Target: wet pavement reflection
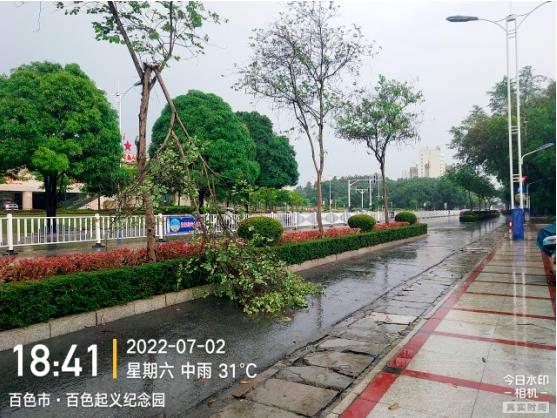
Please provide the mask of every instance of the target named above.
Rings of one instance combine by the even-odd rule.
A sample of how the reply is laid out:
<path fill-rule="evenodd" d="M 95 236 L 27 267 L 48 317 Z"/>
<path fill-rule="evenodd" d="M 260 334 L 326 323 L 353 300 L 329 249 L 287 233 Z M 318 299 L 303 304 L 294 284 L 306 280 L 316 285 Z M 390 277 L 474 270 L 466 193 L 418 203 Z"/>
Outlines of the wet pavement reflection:
<path fill-rule="evenodd" d="M 375 252 L 368 255 L 304 272 L 304 277 L 324 284 L 326 290 L 323 296 L 312 299 L 309 308 L 281 318 L 247 317 L 233 304 L 224 300 L 211 297 L 124 319 L 102 326 L 43 341 L 50 351 L 51 360 L 62 362 L 71 345 L 78 344 L 76 356 L 80 356 L 83 373 L 79 378 L 62 372 L 59 376 L 32 377 L 29 371 L 29 346 L 24 347 L 25 375 L 17 378 L 16 354 L 10 351 L 0 352 L 0 416 L 21 417 L 39 416 L 44 417 L 135 416 L 186 415 L 189 409 L 240 379 L 243 373 L 239 364 L 255 363 L 261 371 L 295 349 L 321 337 L 335 324 L 352 313 L 369 304 L 394 287 L 437 265 L 442 265 L 442 269 L 437 268 L 438 274 L 460 277 L 469 271 L 473 265 L 444 259 L 502 225 L 503 219 L 479 224 L 460 224 L 457 218 L 430 220 L 428 237 L 393 249 Z M 70 415 L 65 403 L 68 392 L 89 393 L 162 392 L 166 393 L 166 409 L 107 408 L 103 409 L 72 409 Z M 126 339 L 165 339 L 172 345 L 179 339 L 194 338 L 199 341 L 225 339 L 224 354 L 207 355 L 202 349 L 195 349 L 192 353 L 178 354 L 170 348 L 168 354 L 125 354 Z M 211 379 L 187 379 L 180 374 L 180 364 L 203 362 L 236 364 L 238 371 L 236 378 L 217 378 L 214 371 Z M 126 379 L 127 362 L 154 362 L 175 365 L 173 380 L 168 375 L 160 379 Z M 51 406 L 46 408 L 10 408 L 7 401 L 9 392 L 51 393 Z M 117 338 L 120 345 L 118 380 L 114 380 L 112 374 L 112 338 Z M 98 346 L 98 377 L 90 377 L 91 366 L 86 347 L 93 344 Z"/>

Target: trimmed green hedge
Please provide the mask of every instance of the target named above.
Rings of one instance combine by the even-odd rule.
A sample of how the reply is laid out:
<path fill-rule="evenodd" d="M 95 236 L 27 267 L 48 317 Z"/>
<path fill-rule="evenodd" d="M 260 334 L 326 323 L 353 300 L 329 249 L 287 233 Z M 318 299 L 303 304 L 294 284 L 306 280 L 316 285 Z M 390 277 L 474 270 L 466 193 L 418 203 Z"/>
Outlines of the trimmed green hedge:
<path fill-rule="evenodd" d="M 411 224 L 413 224 L 417 223 L 417 219 L 416 215 L 412 212 L 408 211 L 403 211 L 398 213 L 397 213 L 395 217 L 395 221 L 402 222 L 407 222 Z"/>
<path fill-rule="evenodd" d="M 175 259 L 135 266 L 49 277 L 39 281 L 28 281 L 0 284 L 0 329 L 6 329 L 28 325 L 67 315 L 94 311 L 101 308 L 122 304 L 164 293 L 176 291 L 177 284 L 176 271 L 183 259 Z M 180 290 L 202 284 L 204 280 L 200 277 L 193 277 L 180 283 Z"/>
<path fill-rule="evenodd" d="M 479 221 L 496 218 L 500 216 L 500 212 L 495 210 L 487 210 L 485 211 L 467 211 L 462 213 L 459 218 L 460 222 L 474 222 Z"/>
<path fill-rule="evenodd" d="M 306 261 L 344 252 L 349 251 L 393 241 L 412 237 L 422 235 L 427 233 L 427 224 L 415 224 L 404 227 L 380 230 L 365 233 L 353 234 L 340 237 L 327 238 L 286 244 L 273 248 L 277 255 L 288 264 L 299 264 Z"/>
<path fill-rule="evenodd" d="M 243 220 L 239 223 L 237 231 L 238 236 L 245 239 L 250 240 L 257 235 L 267 239 L 269 244 L 273 244 L 277 242 L 281 236 L 284 229 L 282 225 L 278 220 L 264 216 L 253 216 L 255 217 L 250 217 Z"/>
<path fill-rule="evenodd" d="M 377 221 L 372 216 L 364 214 L 357 214 L 359 215 L 354 215 L 349 218 L 347 222 L 350 228 L 358 228 L 362 232 L 370 232 L 373 228 Z"/>
<path fill-rule="evenodd" d="M 117 305 L 177 290 L 177 269 L 184 259 L 175 259 L 141 265 L 48 277 L 41 280 L 0 284 L 0 330 L 25 326 L 72 314 L 95 311 L 101 308 Z M 306 261 L 361 248 L 420 235 L 427 233 L 427 224 L 416 224 L 409 226 L 336 237 L 287 244 L 267 249 L 289 264 L 298 264 Z M 204 277 L 193 276 L 180 282 L 180 290 L 204 284 Z"/>

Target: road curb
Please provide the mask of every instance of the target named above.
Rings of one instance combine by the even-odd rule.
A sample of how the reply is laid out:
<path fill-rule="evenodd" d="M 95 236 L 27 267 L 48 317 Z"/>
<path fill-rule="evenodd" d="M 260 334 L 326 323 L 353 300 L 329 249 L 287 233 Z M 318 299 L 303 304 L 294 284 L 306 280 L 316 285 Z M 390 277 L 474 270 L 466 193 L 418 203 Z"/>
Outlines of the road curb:
<path fill-rule="evenodd" d="M 341 261 L 378 251 L 391 248 L 408 243 L 420 240 L 427 237 L 427 233 L 417 236 L 384 243 L 362 248 L 356 250 L 348 251 L 313 260 L 309 260 L 303 263 L 288 266 L 289 271 L 294 272 L 299 272 L 334 262 Z"/>
<path fill-rule="evenodd" d="M 66 334 L 133 316 L 139 314 L 149 312 L 200 298 L 211 292 L 211 285 L 203 285 L 176 292 L 172 292 L 134 301 L 124 305 L 119 305 L 100 309 L 96 311 L 66 316 L 60 318 L 52 319 L 47 322 L 35 324 L 26 327 L 13 329 L 0 332 L 0 351 L 9 350 L 19 343 L 23 345 Z"/>

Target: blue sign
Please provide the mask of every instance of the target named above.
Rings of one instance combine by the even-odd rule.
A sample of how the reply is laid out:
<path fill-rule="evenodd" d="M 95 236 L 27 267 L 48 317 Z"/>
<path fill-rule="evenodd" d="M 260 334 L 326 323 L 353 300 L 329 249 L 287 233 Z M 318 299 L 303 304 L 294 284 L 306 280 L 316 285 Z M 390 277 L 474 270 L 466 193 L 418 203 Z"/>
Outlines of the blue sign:
<path fill-rule="evenodd" d="M 168 216 L 167 219 L 167 229 L 166 233 L 169 235 L 175 235 L 189 233 L 199 228 L 199 220 L 194 216 Z"/>

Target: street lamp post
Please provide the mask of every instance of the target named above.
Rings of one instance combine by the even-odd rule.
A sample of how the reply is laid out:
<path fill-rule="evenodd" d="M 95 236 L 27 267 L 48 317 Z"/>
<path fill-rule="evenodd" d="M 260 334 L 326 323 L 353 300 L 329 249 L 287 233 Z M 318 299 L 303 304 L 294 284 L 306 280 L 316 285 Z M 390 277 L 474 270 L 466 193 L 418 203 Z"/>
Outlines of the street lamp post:
<path fill-rule="evenodd" d="M 510 204 L 513 217 L 513 239 L 524 239 L 524 210 L 522 179 L 522 149 L 521 132 L 520 99 L 520 87 L 518 57 L 518 30 L 527 17 L 540 7 L 550 2 L 547 1 L 540 4 L 527 13 L 519 15 L 511 13 L 504 18 L 496 21 L 472 16 L 453 16 L 447 17 L 447 21 L 455 23 L 461 23 L 473 21 L 486 21 L 495 24 L 505 32 L 506 38 L 506 56 L 507 78 L 507 107 L 508 129 L 509 153 L 509 166 Z M 511 80 L 511 67 L 509 50 L 510 46 L 510 42 L 514 37 L 515 61 L 516 107 L 516 126 L 512 127 Z M 513 133 L 517 134 L 517 148 L 519 164 L 518 170 L 519 192 L 519 204 L 520 210 L 515 213 L 514 194 L 513 188 L 514 184 L 513 151 Z M 504 27 L 500 22 L 505 21 Z"/>
<path fill-rule="evenodd" d="M 348 189 L 348 209 L 350 212 L 351 202 L 351 188 L 359 182 L 367 180 L 361 178 L 357 178 L 353 180 L 348 179 L 347 181 Z M 369 191 L 370 195 L 372 191 L 372 190 L 370 186 L 371 184 L 371 179 L 372 178 L 368 177 L 368 182 L 369 188 L 363 190 Z M 372 201 L 371 194 L 369 200 L 371 206 Z M 360 190 L 356 188 L 355 191 L 360 191 Z M 363 202 L 362 204 L 362 209 L 363 207 Z M 363 199 L 363 195 L 362 193 L 362 197 Z"/>
<path fill-rule="evenodd" d="M 520 165 L 522 168 L 524 160 L 525 157 L 541 151 L 549 148 L 554 146 L 554 143 L 546 143 L 531 151 L 526 153 L 527 154 L 522 155 L 520 162 Z"/>
<path fill-rule="evenodd" d="M 522 155 L 519 163 L 521 168 L 523 167 L 525 157 L 541 151 L 550 148 L 554 146 L 554 144 L 552 143 L 546 143 L 542 145 L 531 151 L 526 153 L 527 154 Z M 530 199 L 529 184 L 532 184 L 537 182 L 538 181 L 531 183 L 527 183 L 526 187 L 528 203 L 527 205 L 528 211 L 528 216 L 530 216 L 530 212 L 531 208 L 530 203 Z M 520 186 L 522 189 L 522 177 L 521 180 Z"/>
<path fill-rule="evenodd" d="M 332 207 L 332 177 L 329 181 L 329 211 L 331 211 Z"/>
<path fill-rule="evenodd" d="M 119 128 L 120 134 L 121 136 L 122 134 L 122 101 L 125 96 L 132 88 L 136 86 L 136 84 L 134 84 L 127 89 L 124 93 L 120 93 L 120 84 L 118 81 L 118 87 L 117 91 L 115 95 L 117 97 L 118 103 Z"/>

